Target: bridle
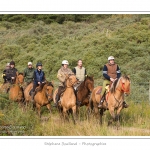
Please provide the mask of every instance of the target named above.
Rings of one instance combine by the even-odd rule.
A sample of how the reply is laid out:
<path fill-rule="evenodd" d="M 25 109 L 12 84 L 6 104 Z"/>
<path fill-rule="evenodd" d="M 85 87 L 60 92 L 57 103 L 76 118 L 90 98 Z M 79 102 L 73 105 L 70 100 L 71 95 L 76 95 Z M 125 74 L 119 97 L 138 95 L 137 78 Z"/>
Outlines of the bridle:
<path fill-rule="evenodd" d="M 118 90 L 123 93 L 129 93 L 130 92 L 130 88 L 126 89 L 123 82 L 121 82 L 122 84 L 121 85 L 122 89 L 121 90 L 117 88 L 116 90 Z"/>
<path fill-rule="evenodd" d="M 72 81 L 68 78 L 71 78 L 69 77 L 73 75 L 73 74 L 70 75 L 69 74 L 66 80 L 68 79 L 72 86 L 76 83 L 74 83 Z"/>
<path fill-rule="evenodd" d="M 46 89 L 46 93 L 45 91 L 47 99 L 48 97 L 52 97 L 53 93 L 53 92 L 50 94 L 49 95 Z"/>

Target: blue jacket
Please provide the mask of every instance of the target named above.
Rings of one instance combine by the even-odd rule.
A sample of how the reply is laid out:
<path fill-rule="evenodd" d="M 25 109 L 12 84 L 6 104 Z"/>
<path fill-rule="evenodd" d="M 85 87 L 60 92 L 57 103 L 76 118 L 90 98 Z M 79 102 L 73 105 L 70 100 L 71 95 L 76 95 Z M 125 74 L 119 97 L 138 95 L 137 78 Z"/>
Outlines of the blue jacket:
<path fill-rule="evenodd" d="M 40 71 L 36 69 L 34 72 L 34 83 L 37 84 L 38 84 L 39 81 L 41 83 L 44 82 L 45 78 L 45 74 L 41 69 Z"/>

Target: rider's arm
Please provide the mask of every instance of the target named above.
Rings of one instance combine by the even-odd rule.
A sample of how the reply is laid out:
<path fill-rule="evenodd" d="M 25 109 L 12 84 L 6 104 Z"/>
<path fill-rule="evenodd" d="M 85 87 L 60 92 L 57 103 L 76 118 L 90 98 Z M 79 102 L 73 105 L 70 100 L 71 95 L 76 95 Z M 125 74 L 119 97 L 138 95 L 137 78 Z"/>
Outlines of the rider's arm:
<path fill-rule="evenodd" d="M 104 78 L 107 78 L 105 79 L 110 80 L 110 76 L 108 76 L 107 72 L 108 70 L 106 65 L 104 65 L 103 70 L 103 74 Z"/>
<path fill-rule="evenodd" d="M 64 82 L 65 81 L 65 77 L 61 72 L 59 69 L 57 76 L 57 79 L 58 77 L 59 81 Z"/>
<path fill-rule="evenodd" d="M 121 72 L 119 66 L 117 64 L 117 72 L 116 70 L 117 74 L 117 78 L 120 78 L 121 76 Z"/>

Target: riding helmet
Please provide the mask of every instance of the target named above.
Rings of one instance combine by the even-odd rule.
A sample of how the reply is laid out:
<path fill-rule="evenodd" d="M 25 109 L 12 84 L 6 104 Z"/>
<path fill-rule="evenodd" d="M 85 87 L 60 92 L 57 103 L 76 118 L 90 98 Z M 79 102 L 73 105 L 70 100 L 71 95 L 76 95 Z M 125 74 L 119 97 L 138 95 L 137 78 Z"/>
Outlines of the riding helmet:
<path fill-rule="evenodd" d="M 42 66 L 42 63 L 38 62 L 36 65 L 37 66 L 35 67 Z"/>

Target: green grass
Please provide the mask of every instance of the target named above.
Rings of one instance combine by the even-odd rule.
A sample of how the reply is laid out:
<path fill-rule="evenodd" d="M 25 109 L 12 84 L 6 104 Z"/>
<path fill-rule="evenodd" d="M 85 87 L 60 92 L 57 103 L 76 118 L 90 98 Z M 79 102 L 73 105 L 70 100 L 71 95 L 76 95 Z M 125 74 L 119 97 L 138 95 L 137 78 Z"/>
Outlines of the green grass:
<path fill-rule="evenodd" d="M 150 126 L 149 121 L 150 123 L 149 113 L 150 115 L 149 103 L 145 102 L 139 103 L 135 103 L 132 101 L 127 101 L 130 106 L 130 107 L 126 109 L 123 109 L 121 113 L 121 125 L 119 130 L 116 129 L 115 125 L 114 125 L 110 127 L 107 126 L 108 120 L 110 119 L 110 115 L 108 111 L 106 111 L 104 116 L 103 119 L 103 126 L 100 126 L 99 121 L 94 118 L 92 114 L 90 115 L 90 119 L 89 121 L 86 117 L 86 112 L 85 107 L 82 107 L 81 110 L 79 120 L 78 120 L 76 125 L 74 125 L 72 121 L 70 115 L 70 123 L 66 122 L 65 124 L 54 107 L 52 110 L 51 118 L 46 108 L 44 106 L 42 109 L 42 118 L 40 119 L 35 111 L 33 111 L 30 107 L 23 111 L 22 107 L 19 107 L 17 103 L 10 102 L 7 98 L 6 96 L 5 99 L 1 99 L 0 104 L 1 110 L 1 114 L 3 114 L 4 116 L 1 115 L 0 118 L 1 131 L 1 135 L 5 136 L 6 135 L 10 135 L 33 136 L 145 136 L 150 134 Z M 2 126 L 6 126 L 9 130 L 2 130 Z"/>

